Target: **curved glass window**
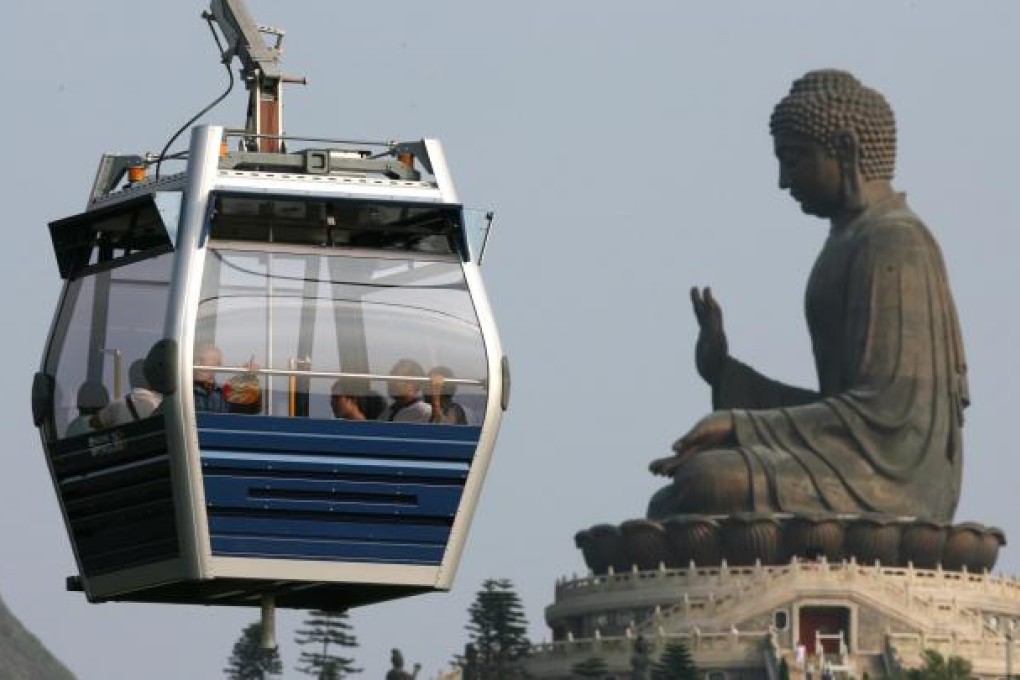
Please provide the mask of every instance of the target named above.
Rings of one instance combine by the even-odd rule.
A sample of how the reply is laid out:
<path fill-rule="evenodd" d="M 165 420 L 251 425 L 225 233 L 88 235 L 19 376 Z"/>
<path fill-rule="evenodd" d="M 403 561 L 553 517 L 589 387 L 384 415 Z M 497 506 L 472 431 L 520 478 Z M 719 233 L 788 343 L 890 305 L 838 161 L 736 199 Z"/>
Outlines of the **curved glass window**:
<path fill-rule="evenodd" d="M 100 427 L 94 417 L 107 407 L 125 398 L 133 389 L 132 379 L 153 344 L 163 337 L 173 253 L 168 251 L 156 256 L 131 261 L 71 280 L 66 286 L 54 336 L 46 364 L 46 371 L 56 379 L 54 422 L 56 435 L 60 438 L 84 434 Z M 158 396 L 154 404 L 137 405 L 148 416 L 158 402 Z"/>
<path fill-rule="evenodd" d="M 55 381 L 54 410 L 46 426 L 57 439 L 80 435 L 148 417 L 159 407 L 162 397 L 148 387 L 143 362 L 153 344 L 163 338 L 173 255 L 173 242 L 182 200 L 181 191 L 169 191 L 140 196 L 118 205 L 94 210 L 50 223 L 50 232 L 61 276 L 67 279 L 43 369 Z"/>
<path fill-rule="evenodd" d="M 250 243 L 214 241 L 209 244 L 196 326 L 195 385 L 196 409 L 201 410 L 283 416 L 480 424 L 486 401 L 486 360 L 481 333 L 459 258 L 450 256 L 274 246 Z"/>

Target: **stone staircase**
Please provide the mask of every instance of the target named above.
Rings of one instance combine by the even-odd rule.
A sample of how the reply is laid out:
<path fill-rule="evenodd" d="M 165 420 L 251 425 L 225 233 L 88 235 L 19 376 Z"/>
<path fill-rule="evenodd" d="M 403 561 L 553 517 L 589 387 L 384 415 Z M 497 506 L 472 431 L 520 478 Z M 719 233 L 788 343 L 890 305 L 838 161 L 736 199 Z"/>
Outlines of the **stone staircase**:
<path fill-rule="evenodd" d="M 919 588 L 916 584 L 917 570 L 880 568 L 850 563 L 796 563 L 782 567 L 758 567 L 729 570 L 723 565 L 715 589 L 693 596 L 686 592 L 680 593 L 677 604 L 656 609 L 654 616 L 638 625 L 637 633 L 653 633 L 656 628 L 696 625 L 699 620 L 739 621 L 758 611 L 776 606 L 789 599 L 794 592 L 822 595 L 851 589 L 873 607 L 900 618 L 919 628 L 936 628 L 940 633 L 970 638 L 983 636 L 985 628 L 980 612 L 960 606 L 954 592 L 940 593 L 937 577 L 925 576 L 931 583 Z M 956 573 L 934 571 L 956 586 L 972 584 L 978 591 L 989 592 L 987 576 L 972 575 L 971 579 L 960 579 Z M 1020 590 L 1012 581 L 1005 581 L 1005 587 L 1013 598 L 1020 598 Z"/>

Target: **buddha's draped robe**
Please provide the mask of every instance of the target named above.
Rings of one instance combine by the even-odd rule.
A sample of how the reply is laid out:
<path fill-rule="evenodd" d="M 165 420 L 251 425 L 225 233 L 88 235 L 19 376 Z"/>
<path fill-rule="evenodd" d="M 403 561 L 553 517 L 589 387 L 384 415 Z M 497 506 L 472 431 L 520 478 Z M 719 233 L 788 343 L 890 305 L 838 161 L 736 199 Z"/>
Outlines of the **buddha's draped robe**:
<path fill-rule="evenodd" d="M 873 206 L 847 225 L 832 230 L 811 272 L 806 293 L 806 313 L 819 379 L 819 392 L 788 386 L 765 377 L 733 358 L 728 359 L 713 393 L 714 408 L 732 410 L 736 448 L 700 452 L 674 472 L 674 482 L 653 497 L 648 516 L 655 518 L 677 513 L 718 513 L 738 510 L 859 513 L 869 511 L 950 521 L 958 500 L 961 482 L 963 409 L 967 404 L 966 368 L 958 321 L 939 247 L 921 220 L 908 208 L 901 194 Z"/>

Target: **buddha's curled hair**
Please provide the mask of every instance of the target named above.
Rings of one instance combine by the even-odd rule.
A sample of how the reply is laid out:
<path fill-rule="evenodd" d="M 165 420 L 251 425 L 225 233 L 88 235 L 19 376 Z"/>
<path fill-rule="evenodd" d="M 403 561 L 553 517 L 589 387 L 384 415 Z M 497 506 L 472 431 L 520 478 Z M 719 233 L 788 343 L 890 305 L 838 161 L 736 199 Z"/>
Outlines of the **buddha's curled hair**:
<path fill-rule="evenodd" d="M 842 131 L 852 130 L 858 139 L 860 170 L 865 180 L 891 180 L 894 174 L 896 151 L 896 134 L 894 113 L 884 97 L 876 91 L 863 85 L 851 74 L 843 71 L 826 69 L 809 72 L 794 82 L 788 95 L 776 105 L 770 120 L 770 130 L 773 136 L 782 131 L 803 134 L 822 144 L 832 153 L 836 152 L 837 134 Z"/>

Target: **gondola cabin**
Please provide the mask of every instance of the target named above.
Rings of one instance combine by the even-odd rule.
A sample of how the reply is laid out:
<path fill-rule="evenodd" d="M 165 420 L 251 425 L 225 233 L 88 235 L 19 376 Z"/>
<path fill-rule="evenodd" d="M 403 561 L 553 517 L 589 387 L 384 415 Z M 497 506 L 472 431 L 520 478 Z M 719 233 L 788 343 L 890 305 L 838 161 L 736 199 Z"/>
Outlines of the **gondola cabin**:
<path fill-rule="evenodd" d="M 337 609 L 450 587 L 509 395 L 507 367 L 477 266 L 489 226 L 486 216 L 461 207 L 437 141 L 372 146 L 316 141 L 309 149 L 286 151 L 296 141 L 259 126 L 232 132 L 219 126 L 194 127 L 183 172 L 143 178 L 138 166 L 153 166 L 154 160 L 104 156 L 86 212 L 49 224 L 58 267 L 65 284 L 32 392 L 32 407 L 80 573 L 74 580 L 91 600 L 257 605 L 268 595 L 281 607 Z M 235 3 L 212 3 L 221 15 Z"/>

